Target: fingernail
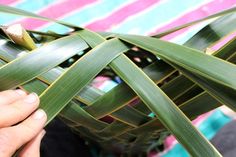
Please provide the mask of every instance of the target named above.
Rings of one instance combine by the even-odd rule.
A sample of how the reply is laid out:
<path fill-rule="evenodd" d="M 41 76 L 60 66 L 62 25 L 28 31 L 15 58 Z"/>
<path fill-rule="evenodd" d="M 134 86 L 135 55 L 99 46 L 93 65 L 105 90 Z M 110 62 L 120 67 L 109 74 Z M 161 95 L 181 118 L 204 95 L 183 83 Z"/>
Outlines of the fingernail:
<path fill-rule="evenodd" d="M 26 95 L 26 92 L 20 89 L 18 89 L 14 91 L 16 92 L 16 93 L 22 96 Z"/>
<path fill-rule="evenodd" d="M 45 117 L 46 115 L 46 114 L 42 109 L 38 109 L 32 116 L 33 119 L 38 120 L 39 120 Z"/>
<path fill-rule="evenodd" d="M 23 100 L 27 103 L 33 103 L 37 101 L 37 97 L 38 97 L 36 93 L 32 93 L 30 94 Z"/>

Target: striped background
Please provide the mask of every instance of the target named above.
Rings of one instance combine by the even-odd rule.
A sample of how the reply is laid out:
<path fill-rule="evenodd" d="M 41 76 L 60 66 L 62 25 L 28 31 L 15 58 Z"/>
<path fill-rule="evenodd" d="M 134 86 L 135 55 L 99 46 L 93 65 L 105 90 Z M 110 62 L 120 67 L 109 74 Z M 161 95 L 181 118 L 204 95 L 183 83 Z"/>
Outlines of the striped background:
<path fill-rule="evenodd" d="M 235 6 L 236 0 L 0 0 L 0 4 L 12 6 L 18 8 L 39 14 L 45 16 L 69 22 L 96 31 L 108 31 L 122 33 L 148 35 L 153 34 L 184 23 L 189 22 L 226 9 Z M 203 133 L 208 139 L 212 138 L 221 127 L 231 120 L 231 119 L 223 114 L 219 109 L 199 117 L 194 123 Z M 60 25 L 38 20 L 0 14 L 0 24 L 5 25 L 15 23 L 20 23 L 29 29 L 40 30 L 44 31 L 51 30 L 62 33 L 67 32 L 68 29 Z M 181 145 L 179 145 L 172 135 L 165 142 L 167 147 L 166 151 L 160 154 L 154 155 L 155 156 L 162 156 L 169 157 L 173 156 L 178 157 L 183 157 L 188 156 Z M 207 23 L 205 23 L 171 34 L 163 39 L 168 40 L 181 44 Z M 101 88 L 106 91 L 116 84 L 111 81 L 106 81 L 106 83 L 99 86 Z"/>
<path fill-rule="evenodd" d="M 62 20 L 88 28 L 95 31 L 112 31 L 116 32 L 147 35 L 159 32 L 180 24 L 192 21 L 231 7 L 236 4 L 236 0 L 0 0 L 0 4 L 9 5 L 45 16 Z M 54 31 L 65 32 L 69 30 L 59 25 L 33 19 L 29 19 L 13 16 L 9 17 L 2 14 L 0 17 L 1 24 L 21 23 L 28 29 L 48 30 L 53 29 Z M 170 35 L 166 39 L 172 39 L 177 38 L 176 36 L 183 33 L 181 31 L 176 34 Z"/>

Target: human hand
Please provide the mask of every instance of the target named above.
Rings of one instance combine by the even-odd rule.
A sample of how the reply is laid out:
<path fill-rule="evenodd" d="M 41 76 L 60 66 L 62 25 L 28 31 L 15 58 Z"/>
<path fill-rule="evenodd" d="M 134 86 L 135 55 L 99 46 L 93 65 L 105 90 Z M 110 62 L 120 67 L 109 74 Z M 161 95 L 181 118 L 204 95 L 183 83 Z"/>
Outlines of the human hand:
<path fill-rule="evenodd" d="M 46 122 L 47 117 L 45 112 L 41 109 L 36 110 L 39 105 L 39 99 L 37 95 L 33 93 L 27 95 L 23 90 L 9 90 L 0 92 L 0 157 L 9 157 L 13 155 L 15 151 L 21 147 L 22 145 L 26 144 L 22 151 L 20 152 L 19 157 L 39 157 L 40 155 L 39 151 L 40 145 L 41 140 L 45 133 L 43 129 Z"/>

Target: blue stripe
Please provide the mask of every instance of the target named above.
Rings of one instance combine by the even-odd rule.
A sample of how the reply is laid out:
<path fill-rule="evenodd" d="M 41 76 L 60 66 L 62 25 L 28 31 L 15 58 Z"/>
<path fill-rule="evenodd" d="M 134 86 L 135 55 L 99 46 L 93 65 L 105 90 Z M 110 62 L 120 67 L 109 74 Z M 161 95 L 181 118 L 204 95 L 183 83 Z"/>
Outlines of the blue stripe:
<path fill-rule="evenodd" d="M 110 31 L 120 33 L 125 33 L 129 32 L 133 30 L 138 30 L 134 32 L 136 33 L 134 34 L 145 34 L 157 26 L 167 21 L 173 20 L 173 16 L 174 17 L 179 15 L 188 9 L 193 7 L 194 6 L 198 5 L 199 7 L 202 3 L 206 3 L 206 0 L 185 0 L 183 3 L 183 0 L 168 0 L 162 2 L 149 10 L 143 14 L 132 17 L 131 20 L 128 20 L 118 26 L 114 28 Z"/>
<path fill-rule="evenodd" d="M 99 18 L 101 18 L 105 16 L 110 14 L 113 10 L 125 4 L 135 0 L 125 0 L 127 1 L 122 0 L 118 0 L 114 1 L 110 0 L 103 0 L 88 7 L 86 7 L 80 10 L 72 15 L 61 19 L 63 21 L 70 22 L 68 23 L 73 23 L 80 26 L 84 25 L 87 23 L 94 21 Z M 57 24 L 53 24 L 49 26 L 42 29 L 42 31 L 45 31 L 52 30 L 56 32 L 64 33 L 68 31 L 68 29 L 64 27 Z"/>
<path fill-rule="evenodd" d="M 214 112 L 214 113 L 207 118 L 198 128 L 203 134 L 207 139 L 211 139 L 221 128 L 232 120 L 230 117 L 226 116 L 218 109 Z M 162 157 L 189 157 L 188 153 L 187 152 L 180 144 L 176 144 L 171 150 L 166 153 L 167 154 L 162 155 Z"/>
<path fill-rule="evenodd" d="M 47 6 L 51 3 L 55 2 L 57 0 L 25 0 L 20 3 L 18 3 L 13 7 L 17 8 L 31 12 L 36 12 L 41 9 Z M 16 16 L 8 14 L 7 15 L 5 14 L 0 13 L 0 24 L 6 24 L 18 19 L 19 19 L 20 16 Z"/>

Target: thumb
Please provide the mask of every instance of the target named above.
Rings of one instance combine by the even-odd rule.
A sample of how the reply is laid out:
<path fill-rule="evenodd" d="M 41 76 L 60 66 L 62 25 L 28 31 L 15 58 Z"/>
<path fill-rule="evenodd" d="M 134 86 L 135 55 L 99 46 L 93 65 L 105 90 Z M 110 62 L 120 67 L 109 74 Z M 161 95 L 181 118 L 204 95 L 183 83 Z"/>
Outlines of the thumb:
<path fill-rule="evenodd" d="M 46 130 L 42 130 L 40 133 L 29 142 L 27 143 L 21 152 L 20 151 L 19 157 L 40 157 L 40 147 L 41 141 L 46 132 L 44 131 Z"/>

